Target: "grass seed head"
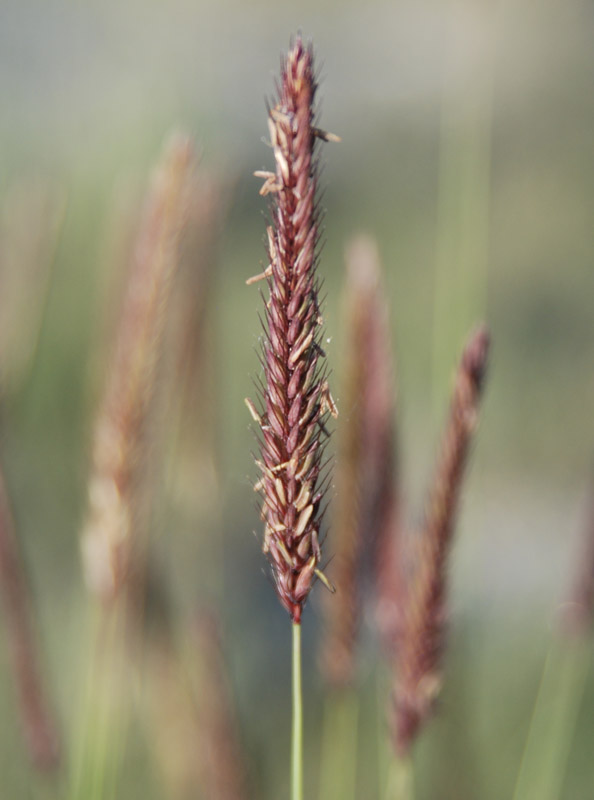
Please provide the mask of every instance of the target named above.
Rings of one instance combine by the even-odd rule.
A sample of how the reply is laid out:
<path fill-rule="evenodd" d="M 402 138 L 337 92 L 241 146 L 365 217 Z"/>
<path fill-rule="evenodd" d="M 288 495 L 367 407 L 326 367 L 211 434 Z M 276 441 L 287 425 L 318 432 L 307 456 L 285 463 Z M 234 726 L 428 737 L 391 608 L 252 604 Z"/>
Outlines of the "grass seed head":
<path fill-rule="evenodd" d="M 456 514 L 470 445 L 478 420 L 479 403 L 485 375 L 490 337 L 485 326 L 480 326 L 470 337 L 465 348 L 457 371 L 449 415 L 426 510 L 424 525 L 414 540 L 411 562 L 412 572 L 408 579 L 403 604 L 402 630 L 397 643 L 397 678 L 392 732 L 396 748 L 403 753 L 409 750 L 421 726 L 432 711 L 441 686 L 441 664 L 445 643 L 447 619 L 447 562 L 452 543 Z"/>
<path fill-rule="evenodd" d="M 346 252 L 347 271 L 344 296 L 344 322 L 345 340 L 342 388 L 343 406 L 347 411 L 338 430 L 338 456 L 336 476 L 336 498 L 330 535 L 333 555 L 328 574 L 336 586 L 337 598 L 324 597 L 325 634 L 322 643 L 320 662 L 326 680 L 331 687 L 341 688 L 352 684 L 356 676 L 356 645 L 361 613 L 363 582 L 379 540 L 385 540 L 392 532 L 391 518 L 396 494 L 394 411 L 394 372 L 388 309 L 381 283 L 381 266 L 376 242 L 368 236 L 360 235 L 350 242 Z M 390 601 L 393 594 L 394 575 L 390 575 Z M 374 575 L 375 586 L 379 583 Z"/>
<path fill-rule="evenodd" d="M 320 344 L 321 330 L 316 271 L 320 216 L 316 201 L 317 173 L 316 142 L 322 139 L 314 126 L 314 101 L 316 89 L 312 48 L 296 37 L 283 64 L 277 98 L 269 110 L 268 128 L 275 161 L 275 172 L 258 173 L 265 181 L 263 193 L 271 195 L 271 224 L 267 230 L 268 268 L 258 278 L 266 279 L 270 290 L 265 309 L 266 334 L 263 341 L 264 391 L 262 412 L 249 409 L 254 419 L 259 419 L 263 472 L 260 491 L 263 499 L 262 513 L 265 523 L 265 550 L 271 562 L 278 596 L 294 622 L 300 623 L 302 611 L 315 578 L 320 557 L 318 537 L 321 496 L 316 490 L 319 481 L 324 444 L 321 434 L 328 411 L 336 411 L 327 386 Z"/>

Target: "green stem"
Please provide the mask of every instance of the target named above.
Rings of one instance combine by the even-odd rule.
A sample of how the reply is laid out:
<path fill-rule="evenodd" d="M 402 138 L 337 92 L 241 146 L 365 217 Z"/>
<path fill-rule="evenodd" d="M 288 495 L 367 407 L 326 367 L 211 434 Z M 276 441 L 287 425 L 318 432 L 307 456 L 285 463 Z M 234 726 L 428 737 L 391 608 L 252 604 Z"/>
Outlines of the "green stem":
<path fill-rule="evenodd" d="M 326 694 L 322 742 L 322 754 L 319 796 L 320 800 L 355 800 L 356 792 L 356 777 L 358 738 L 357 732 L 359 705 L 357 694 L 350 686 Z"/>
<path fill-rule="evenodd" d="M 77 747 L 70 779 L 69 800 L 108 800 L 116 797 L 117 783 L 122 760 L 128 722 L 127 691 L 122 682 L 124 678 L 124 654 L 125 630 L 121 607 L 108 610 L 95 609 L 92 642 L 90 649 L 86 689 L 81 711 L 80 729 L 76 738 Z"/>
<path fill-rule="evenodd" d="M 470 74 L 462 92 L 457 81 L 446 80 L 443 87 L 440 129 L 437 205 L 436 258 L 434 278 L 433 340 L 432 344 L 434 425 L 441 420 L 442 407 L 449 381 L 449 365 L 460 340 L 478 312 L 485 313 L 489 240 L 489 218 L 491 163 L 491 126 L 493 86 L 493 52 L 485 45 L 483 67 Z M 462 29 L 458 24 L 458 2 L 446 2 L 446 76 L 459 65 Z M 494 13 L 490 23 L 496 31 L 497 20 Z"/>
<path fill-rule="evenodd" d="M 514 800 L 557 800 L 560 796 L 572 739 L 592 657 L 592 644 L 587 640 L 572 642 L 556 642 L 551 646 L 546 660 L 514 793 Z"/>
<path fill-rule="evenodd" d="M 301 667 L 301 624 L 293 622 L 293 629 L 292 696 L 292 744 L 291 767 L 291 800 L 303 800 L 303 750 L 302 746 L 303 734 L 302 704 Z"/>
<path fill-rule="evenodd" d="M 389 768 L 387 786 L 385 800 L 414 800 L 413 778 L 412 763 L 410 756 L 402 758 L 393 755 Z"/>

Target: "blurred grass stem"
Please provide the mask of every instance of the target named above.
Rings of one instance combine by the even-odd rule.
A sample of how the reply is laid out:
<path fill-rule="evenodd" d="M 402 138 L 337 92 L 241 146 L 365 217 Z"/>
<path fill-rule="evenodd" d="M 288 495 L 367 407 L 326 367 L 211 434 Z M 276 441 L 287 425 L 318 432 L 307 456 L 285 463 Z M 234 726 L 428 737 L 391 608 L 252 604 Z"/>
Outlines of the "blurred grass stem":
<path fill-rule="evenodd" d="M 130 694 L 124 680 L 126 632 L 126 615 L 123 608 L 116 604 L 108 614 L 104 608 L 94 607 L 90 624 L 93 645 L 90 650 L 85 690 L 78 730 L 74 734 L 74 747 L 79 751 L 74 754 L 69 797 L 73 800 L 98 800 L 116 797 L 128 726 Z"/>
<path fill-rule="evenodd" d="M 593 645 L 591 639 L 581 638 L 572 641 L 555 641 L 552 645 L 546 659 L 514 792 L 513 800 L 556 800 L 560 797 L 573 736 L 585 689 L 586 681 L 592 663 Z"/>
<path fill-rule="evenodd" d="M 493 96 L 492 42 L 487 39 L 481 43 L 485 54 L 479 68 L 467 73 L 466 79 L 462 83 L 455 76 L 464 69 L 464 47 L 460 45 L 466 35 L 463 24 L 464 15 L 459 13 L 459 0 L 449 0 L 449 33 L 445 63 L 440 136 L 433 322 L 433 411 L 434 425 L 439 420 L 448 381 L 448 367 L 452 354 L 476 313 L 484 315 L 486 306 L 487 272 L 489 249 L 489 217 L 491 182 L 491 127 Z M 493 19 L 491 26 L 486 26 L 485 31 L 494 31 L 497 21 Z"/>
<path fill-rule="evenodd" d="M 357 692 L 352 687 L 344 687 L 330 693 L 325 703 L 325 707 L 323 724 L 319 800 L 356 800 L 356 775 L 358 741 L 359 698 Z"/>
<path fill-rule="evenodd" d="M 413 776 L 412 761 L 410 755 L 402 758 L 394 756 L 390 762 L 387 779 L 387 784 L 385 800 L 413 800 L 414 796 L 413 785 Z"/>
<path fill-rule="evenodd" d="M 44 682 L 43 663 L 39 657 L 34 624 L 34 604 L 20 552 L 12 513 L 2 471 L 0 466 L 0 601 L 4 615 L 3 623 L 13 681 L 15 688 L 23 732 L 30 759 L 35 767 L 41 771 L 47 771 L 57 768 L 60 758 L 60 744 L 57 724 Z"/>

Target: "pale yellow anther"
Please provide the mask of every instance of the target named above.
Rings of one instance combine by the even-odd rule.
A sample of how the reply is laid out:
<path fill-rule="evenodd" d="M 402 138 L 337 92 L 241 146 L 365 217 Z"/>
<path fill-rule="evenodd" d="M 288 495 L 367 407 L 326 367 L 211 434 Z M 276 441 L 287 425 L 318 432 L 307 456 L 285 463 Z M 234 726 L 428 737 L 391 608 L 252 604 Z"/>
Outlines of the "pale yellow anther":
<path fill-rule="evenodd" d="M 310 332 L 300 344 L 297 348 L 293 350 L 289 356 L 289 366 L 293 367 L 296 362 L 307 348 L 310 346 L 313 340 L 313 332 Z"/>
<path fill-rule="evenodd" d="M 255 421 L 261 425 L 262 421 L 261 417 L 254 405 L 250 399 L 251 398 L 244 398 L 244 402 L 249 410 L 250 414 Z"/>
<path fill-rule="evenodd" d="M 251 285 L 269 277 L 272 275 L 272 265 L 269 265 L 263 272 L 251 277 L 246 280 L 246 285 Z"/>
<path fill-rule="evenodd" d="M 310 504 L 302 511 L 298 519 L 297 524 L 294 530 L 294 535 L 299 538 L 304 532 L 313 512 L 313 505 Z"/>
<path fill-rule="evenodd" d="M 311 481 L 306 481 L 301 487 L 300 491 L 294 503 L 294 505 L 297 511 L 302 511 L 309 501 L 311 494 Z"/>
<path fill-rule="evenodd" d="M 274 539 L 274 544 L 278 550 L 281 554 L 288 566 L 292 568 L 294 566 L 293 561 L 289 553 L 281 539 Z"/>
<path fill-rule="evenodd" d="M 283 483 L 278 477 L 275 481 L 275 487 L 278 498 L 282 505 L 286 505 L 286 500 Z"/>
<path fill-rule="evenodd" d="M 316 127 L 312 127 L 312 134 L 316 137 L 326 142 L 337 143 L 341 142 L 341 137 L 335 134 L 328 132 Z"/>
<path fill-rule="evenodd" d="M 338 410 L 330 391 L 328 382 L 326 381 L 322 384 L 320 392 L 322 397 L 321 406 L 322 411 L 328 410 L 333 418 L 338 418 Z"/>
<path fill-rule="evenodd" d="M 336 592 L 336 589 L 324 574 L 322 571 L 316 568 L 314 571 L 316 575 L 326 588 L 333 594 Z"/>
<path fill-rule="evenodd" d="M 313 461 L 313 454 L 309 454 L 305 459 L 303 464 L 299 472 L 295 476 L 298 481 L 305 476 L 309 470 L 312 465 Z"/>
<path fill-rule="evenodd" d="M 272 469 L 273 472 L 277 472 L 287 468 L 289 466 L 290 462 L 286 461 L 279 464 L 275 465 Z"/>

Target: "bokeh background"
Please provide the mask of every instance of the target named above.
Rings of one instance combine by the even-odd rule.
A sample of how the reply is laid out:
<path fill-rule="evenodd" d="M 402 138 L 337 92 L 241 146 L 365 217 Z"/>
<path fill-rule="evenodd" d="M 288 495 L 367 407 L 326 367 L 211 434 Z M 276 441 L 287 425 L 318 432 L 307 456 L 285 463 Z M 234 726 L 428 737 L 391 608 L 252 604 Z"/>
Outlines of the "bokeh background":
<path fill-rule="evenodd" d="M 452 620 L 446 684 L 439 714 L 419 745 L 417 798 L 511 798 L 547 649 L 579 563 L 594 461 L 594 240 L 591 233 L 594 202 L 594 6 L 582 0 L 401 2 L 209 2 L 5 0 L 0 4 L 0 298 L 3 366 L 1 456 L 34 599 L 44 662 L 68 750 L 76 736 L 87 639 L 88 601 L 80 568 L 79 535 L 84 515 L 92 424 L 104 376 L 102 345 L 126 224 L 170 129 L 190 132 L 202 154 L 202 168 L 226 187 L 203 342 L 209 397 L 194 422 L 209 429 L 217 453 L 210 463 L 178 462 L 170 444 L 153 532 L 179 612 L 215 602 L 224 632 L 224 647 L 256 798 L 286 797 L 290 638 L 288 622 L 263 571 L 252 488 L 254 440 L 244 402 L 257 369 L 259 293 L 244 280 L 261 269 L 266 207 L 252 170 L 270 168 L 265 101 L 273 93 L 280 55 L 297 29 L 314 41 L 320 70 L 320 125 L 342 136 L 342 144 L 324 147 L 325 244 L 320 266 L 325 280 L 327 352 L 339 407 L 342 331 L 340 305 L 345 243 L 358 230 L 376 236 L 385 272 L 397 364 L 399 452 L 410 525 L 419 517 L 450 389 L 452 372 L 468 330 L 484 318 L 492 329 L 493 349 L 482 419 L 467 482 L 452 567 Z M 18 735 L 17 713 L 5 642 L 0 636 L 0 792 L 3 797 L 59 797 L 64 789 L 33 776 Z M 362 631 L 360 797 L 376 797 L 376 743 L 382 711 L 373 635 Z M 591 743 L 594 732 L 594 681 L 590 675 L 580 706 L 561 798 L 592 797 Z M 315 661 L 321 628 L 318 587 L 305 614 L 306 741 L 309 778 L 315 784 L 321 683 Z M 167 797 L 153 772 L 141 724 L 131 734 L 118 798 Z"/>

